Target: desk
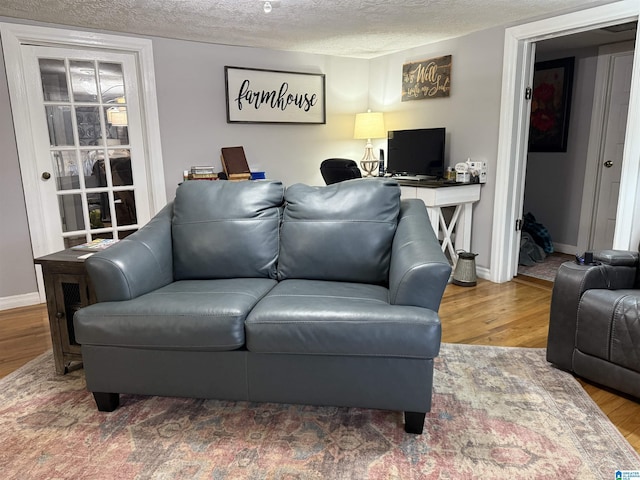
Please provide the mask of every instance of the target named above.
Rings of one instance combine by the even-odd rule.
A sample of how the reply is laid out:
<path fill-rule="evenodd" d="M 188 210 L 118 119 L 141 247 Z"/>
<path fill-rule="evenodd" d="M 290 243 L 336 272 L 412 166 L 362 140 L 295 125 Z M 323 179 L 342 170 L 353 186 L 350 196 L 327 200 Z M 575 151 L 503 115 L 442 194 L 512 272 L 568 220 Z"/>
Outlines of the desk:
<path fill-rule="evenodd" d="M 84 260 L 78 257 L 86 254 L 87 252 L 68 249 L 35 259 L 33 263 L 40 264 L 42 268 L 53 349 L 54 360 L 56 373 L 62 375 L 74 368 L 82 365 L 82 358 L 80 345 L 76 342 L 74 333 L 73 318 L 74 313 L 82 307 L 96 302 L 95 295 L 91 286 L 84 264 Z"/>
<path fill-rule="evenodd" d="M 457 258 L 456 250 L 470 251 L 471 245 L 472 204 L 480 199 L 480 184 L 459 184 L 452 186 L 413 186 L 401 185 L 401 198 L 418 198 L 423 200 L 426 206 L 433 229 L 436 235 L 442 242 L 442 250 L 449 253 L 450 257 L 455 265 Z M 455 207 L 453 215 L 448 224 L 442 211 L 442 207 Z"/>

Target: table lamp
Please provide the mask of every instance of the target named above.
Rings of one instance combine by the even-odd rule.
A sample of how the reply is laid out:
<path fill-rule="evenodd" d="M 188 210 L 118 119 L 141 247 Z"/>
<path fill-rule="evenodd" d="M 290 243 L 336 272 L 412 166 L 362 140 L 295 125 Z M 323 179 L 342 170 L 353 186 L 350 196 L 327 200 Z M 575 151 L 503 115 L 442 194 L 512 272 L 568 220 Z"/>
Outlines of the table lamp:
<path fill-rule="evenodd" d="M 372 112 L 369 109 L 368 112 L 356 114 L 354 132 L 354 139 L 366 139 L 367 141 L 363 158 L 360 163 L 361 168 L 366 172 L 366 176 L 373 176 L 373 172 L 378 169 L 378 160 L 375 156 L 371 140 L 373 138 L 384 138 L 386 135 L 384 124 L 383 112 Z"/>

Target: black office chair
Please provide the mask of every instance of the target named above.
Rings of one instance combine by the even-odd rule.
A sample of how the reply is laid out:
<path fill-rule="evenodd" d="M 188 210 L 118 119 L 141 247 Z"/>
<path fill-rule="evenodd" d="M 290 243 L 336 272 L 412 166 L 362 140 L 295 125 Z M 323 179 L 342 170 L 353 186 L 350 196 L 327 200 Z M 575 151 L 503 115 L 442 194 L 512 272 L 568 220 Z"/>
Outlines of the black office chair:
<path fill-rule="evenodd" d="M 347 159 L 337 158 L 325 159 L 321 164 L 320 169 L 324 182 L 328 185 L 351 179 L 361 178 L 362 174 L 355 161 Z"/>

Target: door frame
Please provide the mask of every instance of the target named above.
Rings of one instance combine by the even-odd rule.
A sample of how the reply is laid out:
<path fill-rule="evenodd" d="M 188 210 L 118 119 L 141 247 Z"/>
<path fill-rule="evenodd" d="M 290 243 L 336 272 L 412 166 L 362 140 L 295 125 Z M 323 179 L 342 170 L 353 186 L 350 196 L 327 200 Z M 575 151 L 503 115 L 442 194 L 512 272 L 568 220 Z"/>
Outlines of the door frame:
<path fill-rule="evenodd" d="M 147 164 L 147 179 L 150 211 L 151 217 L 166 204 L 166 194 L 158 114 L 152 44 L 151 40 L 99 33 L 8 23 L 0 23 L 0 29 L 16 139 L 25 201 L 32 248 L 34 258 L 51 253 L 53 249 L 44 230 L 44 212 L 37 182 L 39 175 L 34 161 L 35 147 L 33 140 L 33 130 L 27 105 L 26 88 L 22 77 L 23 65 L 21 46 L 27 44 L 76 49 L 103 50 L 134 55 L 139 85 L 140 107 L 144 141 L 144 151 Z M 39 294 L 41 299 L 45 299 L 41 270 L 36 269 Z"/>
<path fill-rule="evenodd" d="M 602 161 L 601 154 L 605 137 L 604 133 L 611 85 L 610 71 L 614 57 L 621 55 L 633 54 L 634 43 L 630 41 L 601 46 L 598 50 L 598 57 L 596 70 L 595 89 L 586 162 L 577 246 L 579 252 L 583 252 L 589 249 L 592 244 L 595 228 L 597 196 L 596 195 L 600 188 L 602 170 L 600 166 Z"/>
<path fill-rule="evenodd" d="M 530 45 L 538 41 L 631 21 L 636 21 L 640 15 L 640 6 L 636 0 L 623 0 L 618 2 L 509 28 L 505 32 L 502 85 L 498 150 L 496 168 L 496 181 L 489 280 L 499 283 L 510 281 L 515 275 L 518 267 L 519 237 L 515 222 L 521 217 L 523 206 L 523 190 L 526 167 L 526 146 L 528 139 L 528 118 L 522 114 L 526 88 L 532 83 L 532 73 L 528 67 L 532 61 L 533 50 Z M 636 37 L 626 140 L 624 151 L 616 227 L 613 246 L 617 249 L 636 249 L 640 239 L 640 222 L 633 222 L 634 217 L 640 218 L 640 198 L 638 194 L 640 166 L 640 137 L 628 134 L 640 130 L 640 48 Z"/>

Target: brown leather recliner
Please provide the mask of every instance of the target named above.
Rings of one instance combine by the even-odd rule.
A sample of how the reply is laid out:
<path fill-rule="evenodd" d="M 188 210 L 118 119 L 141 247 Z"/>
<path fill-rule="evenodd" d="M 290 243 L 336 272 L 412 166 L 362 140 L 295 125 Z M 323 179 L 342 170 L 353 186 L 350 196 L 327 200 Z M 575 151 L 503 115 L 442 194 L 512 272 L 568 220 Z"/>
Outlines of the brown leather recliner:
<path fill-rule="evenodd" d="M 547 350 L 547 360 L 560 368 L 574 373 L 583 378 L 639 398 L 640 394 L 640 270 L 638 252 L 610 250 L 594 253 L 594 263 L 589 265 L 580 265 L 574 262 L 566 262 L 559 268 L 555 281 L 552 295 Z"/>

